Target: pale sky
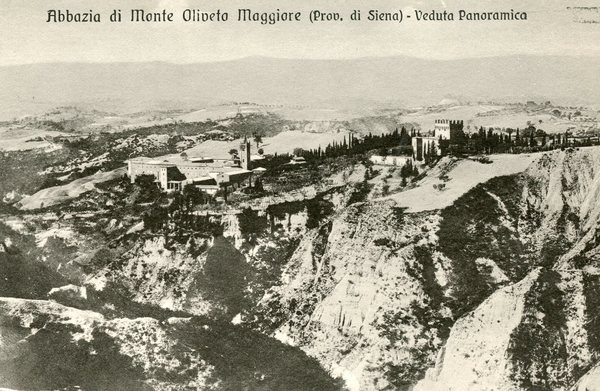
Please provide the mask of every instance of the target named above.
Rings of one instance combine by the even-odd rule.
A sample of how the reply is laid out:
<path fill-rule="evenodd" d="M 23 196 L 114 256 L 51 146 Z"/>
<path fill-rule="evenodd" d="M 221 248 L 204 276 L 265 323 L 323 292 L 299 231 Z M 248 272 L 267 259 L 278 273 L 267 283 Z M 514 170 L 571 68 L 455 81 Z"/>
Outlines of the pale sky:
<path fill-rule="evenodd" d="M 599 9 L 575 12 L 566 8 L 599 5 L 595 0 L 567 1 L 562 0 L 538 1 L 444 0 L 399 1 L 377 0 L 364 1 L 352 0 L 252 0 L 248 1 L 236 0 L 207 1 L 203 0 L 51 0 L 0 0 L 0 65 L 48 62 L 121 62 L 160 61 L 183 63 L 218 61 L 253 56 L 330 59 L 400 55 L 437 59 L 466 58 L 521 54 L 544 55 L 583 55 L 600 56 L 600 24 L 574 22 L 583 19 L 600 20 Z M 389 22 L 369 22 L 365 20 L 369 9 L 391 12 L 399 10 L 414 16 L 414 9 L 458 12 L 462 9 L 477 11 L 506 11 L 511 9 L 528 12 L 528 22 L 417 22 L 414 17 L 401 23 Z M 303 11 L 304 22 L 264 26 L 257 23 L 240 23 L 236 21 L 238 8 L 249 8 L 257 12 L 288 11 Z M 126 20 L 131 8 L 142 8 L 149 11 L 168 9 L 175 13 L 175 23 L 108 23 L 111 9 L 122 9 Z M 48 9 L 68 9 L 74 12 L 101 12 L 102 23 L 46 23 Z M 229 11 L 229 21 L 224 23 L 181 22 L 182 12 L 187 8 L 209 11 Z M 312 9 L 340 12 L 345 20 L 339 23 L 310 24 L 307 13 Z M 349 22 L 351 9 L 362 9 L 363 22 Z"/>

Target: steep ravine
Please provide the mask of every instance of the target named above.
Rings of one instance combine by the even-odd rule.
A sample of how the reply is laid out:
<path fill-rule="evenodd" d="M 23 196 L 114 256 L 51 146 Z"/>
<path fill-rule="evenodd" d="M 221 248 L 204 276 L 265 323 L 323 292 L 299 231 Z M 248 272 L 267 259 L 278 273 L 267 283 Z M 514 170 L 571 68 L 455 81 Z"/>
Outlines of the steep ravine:
<path fill-rule="evenodd" d="M 317 362 L 300 351 L 253 331 L 224 323 L 216 323 L 198 318 L 169 318 L 162 321 L 151 317 L 110 319 L 97 312 L 79 310 L 49 301 L 0 297 L 0 386 L 23 390 L 154 390 L 160 391 L 207 390 L 295 390 L 341 390 L 340 382 L 330 378 Z"/>
<path fill-rule="evenodd" d="M 519 156 L 519 170 L 503 176 L 488 175 L 493 166 L 477 161 L 452 161 L 411 191 L 376 201 L 354 196 L 351 187 L 304 202 L 292 202 L 210 218 L 219 231 L 213 233 L 203 225 L 179 227 L 167 233 L 146 230 L 132 233 L 122 247 L 128 249 L 82 282 L 63 281 L 65 276 L 50 274 L 57 281 L 38 278 L 39 260 L 56 271 L 54 259 L 36 248 L 38 244 L 24 233 L 21 239 L 8 229 L 13 244 L 1 247 L 0 260 L 7 266 L 4 276 L 13 282 L 4 289 L 24 299 L 0 299 L 0 361 L 14 376 L 1 378 L 3 385 L 24 389 L 62 388 L 65 375 L 68 385 L 99 384 L 101 389 L 124 383 L 128 389 L 184 389 L 188 387 L 226 389 L 339 389 L 342 381 L 350 391 L 399 390 L 439 391 L 478 390 L 586 390 L 596 383 L 600 361 L 600 238 L 600 148 L 586 148 Z M 412 212 L 402 207 L 402 197 L 430 191 L 440 192 L 429 200 L 444 199 L 444 206 Z M 460 176 L 486 171 L 485 181 L 458 191 L 461 183 L 451 171 L 446 177 L 452 194 L 430 184 L 439 182 L 444 170 L 460 170 Z M 58 351 L 66 366 L 55 366 L 51 358 L 34 354 L 41 346 Z M 49 376 L 32 376 L 24 383 L 16 380 L 35 365 Z M 69 283 L 85 285 L 87 290 L 71 285 L 55 291 L 49 296 L 63 305 L 36 298 L 45 298 L 50 288 Z M 28 287 L 14 283 L 26 278 L 18 273 L 31 274 Z M 98 368 L 116 369 L 114 379 Z M 511 162 L 507 154 L 498 162 Z"/>
<path fill-rule="evenodd" d="M 279 285 L 269 290 L 255 311 L 256 327 L 304 350 L 346 381 L 349 388 L 355 390 L 410 390 L 418 383 L 421 390 L 568 390 L 597 362 L 600 354 L 597 327 L 599 280 L 596 235 L 600 211 L 600 151 L 597 147 L 538 154 L 522 173 L 491 179 L 472 188 L 444 209 L 407 213 L 390 200 L 355 204 L 328 223 L 306 234 L 286 266 Z"/>
<path fill-rule="evenodd" d="M 310 219 L 307 210 L 300 205 L 272 216 L 247 212 L 245 217 L 232 215 L 231 222 L 221 221 L 226 235 L 213 235 L 190 230 L 181 235 L 144 232 L 131 234 L 121 246 L 128 250 L 82 281 L 83 286 L 65 285 L 70 282 L 58 273 L 52 273 L 54 265 L 37 258 L 36 244 L 31 237 L 2 226 L 5 242 L 0 253 L 5 280 L 4 291 L 9 298 L 0 298 L 0 387 L 28 390 L 64 389 L 107 390 L 184 390 L 195 389 L 228 390 L 342 390 L 342 381 L 334 379 L 316 361 L 297 348 L 288 346 L 271 337 L 232 322 L 234 316 L 252 304 L 254 288 L 261 297 L 260 287 L 279 277 L 277 262 L 284 264 L 288 257 L 278 251 L 287 245 L 292 253 Z M 255 232 L 248 232 L 248 225 L 262 228 Z"/>
<path fill-rule="evenodd" d="M 100 291 L 117 289 L 137 303 L 152 305 L 166 309 L 231 320 L 238 314 L 243 314 L 255 305 L 267 289 L 276 283 L 281 277 L 282 268 L 296 249 L 303 235 L 323 222 L 335 209 L 340 207 L 350 195 L 343 191 L 320 193 L 313 199 L 271 205 L 265 210 L 245 209 L 238 213 L 232 213 L 207 217 L 200 216 L 187 230 L 180 231 L 176 229 L 160 232 L 143 231 L 133 240 L 130 249 L 87 280 L 86 284 Z M 210 232 L 209 228 L 214 231 L 214 227 L 218 227 L 218 232 Z"/>

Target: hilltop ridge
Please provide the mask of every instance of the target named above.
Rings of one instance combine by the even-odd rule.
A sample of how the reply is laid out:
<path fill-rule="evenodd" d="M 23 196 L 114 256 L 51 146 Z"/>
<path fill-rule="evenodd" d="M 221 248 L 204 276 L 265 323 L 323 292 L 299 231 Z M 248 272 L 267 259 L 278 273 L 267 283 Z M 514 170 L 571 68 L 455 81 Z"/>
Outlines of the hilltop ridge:
<path fill-rule="evenodd" d="M 600 96 L 595 70 L 600 66 L 600 57 L 524 56 L 491 57 L 455 60 L 427 60 L 401 56 L 397 57 L 374 57 L 340 60 L 283 59 L 266 57 L 255 57 L 211 63 L 175 64 L 160 62 L 136 63 L 70 63 L 32 64 L 0 67 L 0 79 L 5 87 L 0 94 L 0 103 L 3 108 L 0 118 L 10 118 L 26 114 L 36 114 L 57 106 L 73 104 L 93 104 L 95 108 L 111 111 L 125 110 L 131 112 L 156 108 L 184 108 L 233 101 L 247 101 L 268 104 L 288 104 L 331 105 L 356 108 L 389 104 L 435 104 L 448 95 L 458 95 L 474 101 L 492 98 L 514 100 L 543 99 L 577 104 L 596 102 Z"/>

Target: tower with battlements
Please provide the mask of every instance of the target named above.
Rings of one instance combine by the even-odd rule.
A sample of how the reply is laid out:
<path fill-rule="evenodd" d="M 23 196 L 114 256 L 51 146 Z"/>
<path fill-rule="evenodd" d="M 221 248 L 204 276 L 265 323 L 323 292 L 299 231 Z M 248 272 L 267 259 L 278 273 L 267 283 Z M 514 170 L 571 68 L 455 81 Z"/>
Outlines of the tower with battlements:
<path fill-rule="evenodd" d="M 435 120 L 434 129 L 434 137 L 444 140 L 451 140 L 456 139 L 459 134 L 463 132 L 464 124 L 462 120 L 453 120 L 441 119 L 439 120 Z"/>
<path fill-rule="evenodd" d="M 464 124 L 462 120 L 453 120 L 440 119 L 435 120 L 433 132 L 430 131 L 428 136 L 412 136 L 413 158 L 417 161 L 422 161 L 427 154 L 434 154 L 441 157 L 444 148 L 446 148 L 451 144 L 459 144 L 464 142 L 464 135 L 463 130 Z"/>

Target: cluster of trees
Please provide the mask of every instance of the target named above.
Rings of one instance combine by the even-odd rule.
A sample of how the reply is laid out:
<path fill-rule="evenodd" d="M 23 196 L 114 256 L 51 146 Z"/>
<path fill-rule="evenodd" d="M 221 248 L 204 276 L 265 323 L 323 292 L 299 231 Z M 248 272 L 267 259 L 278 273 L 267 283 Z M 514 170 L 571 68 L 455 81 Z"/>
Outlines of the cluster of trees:
<path fill-rule="evenodd" d="M 468 134 L 461 131 L 453 132 L 451 140 L 439 140 L 439 152 L 435 144 L 425 145 L 424 158 L 426 164 L 436 160 L 438 156 L 438 151 L 441 155 L 452 154 L 474 154 L 515 153 L 528 152 L 561 148 L 575 144 L 582 146 L 587 146 L 600 144 L 600 139 L 590 137 L 581 139 L 574 142 L 572 136 L 569 132 L 554 134 L 547 134 L 544 130 L 536 128 L 532 123 L 525 129 L 515 129 L 509 128 L 501 130 L 480 127 L 477 131 Z M 395 155 L 413 155 L 412 138 L 422 135 L 413 129 L 409 131 L 403 127 L 393 132 L 379 135 L 374 135 L 370 133 L 362 139 L 343 140 L 341 143 L 335 142 L 324 148 L 305 150 L 298 148 L 294 151 L 294 155 L 304 157 L 307 161 L 349 155 L 362 154 L 375 149 L 380 156 Z"/>
<path fill-rule="evenodd" d="M 316 149 L 304 150 L 299 148 L 294 151 L 295 155 L 304 157 L 307 160 L 311 160 L 325 158 L 333 158 L 341 156 L 361 154 L 371 150 L 378 150 L 381 154 L 386 155 L 393 153 L 399 155 L 412 155 L 411 136 L 415 131 L 408 132 L 403 126 L 400 130 L 396 129 L 392 132 L 379 135 L 374 135 L 370 133 L 362 139 L 353 138 L 350 140 L 345 137 L 342 142 L 334 142 L 329 144 L 323 149 L 320 147 Z"/>
<path fill-rule="evenodd" d="M 411 177 L 415 177 L 419 175 L 419 172 L 416 166 L 417 165 L 413 165 L 412 161 L 408 160 L 401 168 L 400 171 L 400 175 L 402 179 L 402 185 L 405 186 L 406 184 L 406 178 Z"/>
<path fill-rule="evenodd" d="M 441 155 L 454 154 L 475 154 L 514 153 L 529 152 L 561 148 L 575 144 L 569 132 L 554 134 L 549 134 L 531 124 L 526 129 L 516 129 L 508 128 L 501 131 L 492 129 L 480 127 L 477 131 L 468 134 L 461 131 L 453 132 L 451 140 L 439 140 L 439 148 L 434 144 L 426 145 L 423 155 L 426 164 L 438 159 L 438 151 Z M 374 135 L 370 133 L 362 139 L 352 139 L 351 141 L 346 138 L 341 142 L 335 142 L 328 145 L 324 149 L 320 148 L 308 150 L 298 148 L 294 150 L 294 155 L 303 157 L 308 161 L 350 155 L 362 154 L 375 149 L 380 156 L 393 155 L 397 156 L 406 155 L 413 155 L 412 138 L 422 135 L 413 129 L 409 131 L 403 127 L 393 132 L 379 135 Z M 585 146 L 600 144 L 600 140 L 588 137 L 577 141 L 576 145 Z"/>
<path fill-rule="evenodd" d="M 158 202 L 161 197 L 161 191 L 155 182 L 155 178 L 154 175 L 145 174 L 139 175 L 135 178 L 135 182 L 133 187 L 132 196 L 133 197 L 132 201 L 136 203 L 143 203 Z"/>
<path fill-rule="evenodd" d="M 486 129 L 481 126 L 478 131 L 470 134 L 461 133 L 451 140 L 440 140 L 440 147 L 442 155 L 446 154 L 467 153 L 473 154 L 514 153 L 528 152 L 553 149 L 565 147 L 572 144 L 572 135 L 568 132 L 556 134 L 548 134 L 543 130 L 532 125 L 522 130 L 518 128 L 516 129 L 507 128 L 502 131 L 495 131 L 490 128 Z M 582 145 L 593 145 L 592 139 L 588 139 L 586 144 L 584 139 L 580 144 Z"/>
<path fill-rule="evenodd" d="M 171 195 L 167 201 L 160 198 L 156 198 L 152 205 L 143 215 L 144 227 L 149 230 L 155 232 L 162 231 L 167 235 L 171 233 L 173 226 L 175 231 L 179 230 L 192 229 L 196 231 L 209 233 L 216 230 L 219 226 L 211 222 L 209 216 L 201 216 L 193 213 L 198 205 L 211 202 L 211 196 L 192 185 L 186 185 L 182 192 L 176 192 Z M 155 184 L 144 183 L 149 192 L 153 187 L 161 193 Z"/>
<path fill-rule="evenodd" d="M 435 163 L 435 162 L 438 158 L 438 151 L 437 147 L 435 143 L 426 143 L 424 147 L 423 154 L 423 159 L 425 163 L 426 164 L 430 164 Z M 445 144 L 445 140 L 441 140 L 441 137 L 440 140 L 440 147 L 447 144 Z M 442 151 L 442 155 L 446 152 L 443 148 Z"/>
<path fill-rule="evenodd" d="M 401 186 L 404 187 L 406 186 L 408 182 L 407 179 L 413 177 L 417 177 L 419 174 L 418 168 L 412 162 L 412 160 L 407 160 L 405 164 L 400 168 L 399 175 L 401 178 Z M 388 195 L 390 187 L 388 183 L 388 179 L 392 177 L 391 170 L 389 175 L 383 178 L 382 195 Z"/>
<path fill-rule="evenodd" d="M 252 137 L 253 142 L 256 143 L 257 152 L 260 156 L 264 154 L 264 149 L 259 147 L 263 142 L 263 137 L 261 133 L 254 133 Z M 228 152 L 234 162 L 239 162 L 239 153 L 238 149 L 234 148 L 233 148 L 228 151 Z"/>

